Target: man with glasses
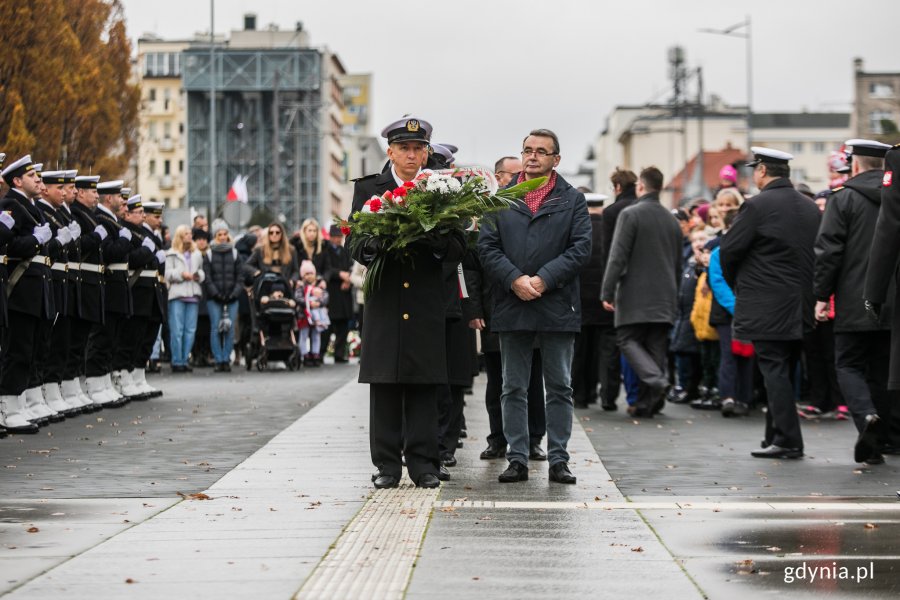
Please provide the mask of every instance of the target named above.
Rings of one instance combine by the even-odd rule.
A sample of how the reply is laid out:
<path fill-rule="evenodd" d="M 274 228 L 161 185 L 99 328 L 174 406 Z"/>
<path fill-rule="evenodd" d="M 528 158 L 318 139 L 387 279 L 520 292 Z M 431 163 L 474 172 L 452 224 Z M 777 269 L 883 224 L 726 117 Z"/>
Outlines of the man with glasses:
<path fill-rule="evenodd" d="M 409 476 L 418 487 L 434 488 L 439 486 L 438 415 L 438 390 L 448 382 L 445 330 L 446 297 L 442 262 L 459 262 L 466 247 L 462 234 L 435 235 L 426 241 L 409 246 L 402 260 L 391 255 L 386 255 L 377 288 L 365 299 L 359 381 L 370 384 L 370 446 L 372 461 L 379 471 L 372 477 L 375 488 L 393 488 L 398 486 L 401 475 L 401 450 L 405 456 Z M 361 178 L 355 184 L 351 216 L 361 210 L 365 201 L 414 179 L 429 158 L 428 145 L 432 129 L 430 123 L 415 117 L 407 116 L 385 127 L 381 135 L 389 140 L 387 154 L 392 166 L 381 173 Z M 379 239 L 373 237 L 355 245 L 348 237 L 353 258 L 366 266 L 383 250 Z"/>
<path fill-rule="evenodd" d="M 574 484 L 577 478 L 569 471 L 567 445 L 570 437 L 574 410 L 571 377 L 575 335 L 581 330 L 581 312 L 578 275 L 591 253 L 591 227 L 584 196 L 557 174 L 560 147 L 557 136 L 549 129 L 534 129 L 523 141 L 523 170 L 513 183 L 544 177 L 549 178 L 544 185 L 528 194 L 511 208 L 498 214 L 491 224 L 480 229 L 479 250 L 486 275 L 498 284 L 490 329 L 500 334 L 501 359 L 504 377 L 501 401 L 504 434 L 509 444 L 508 467 L 499 477 L 500 482 L 527 481 L 529 456 L 528 393 L 534 344 L 540 347 L 546 394 L 546 419 L 548 443 L 549 479 L 554 482 Z"/>
<path fill-rule="evenodd" d="M 748 165 L 753 167 L 753 182 L 761 192 L 745 202 L 721 244 L 720 257 L 724 278 L 736 295 L 733 325 L 734 338 L 752 342 L 767 393 L 766 431 L 762 449 L 750 452 L 756 458 L 793 459 L 803 457 L 803 443 L 790 372 L 801 353 L 803 334 L 814 327 L 814 246 L 820 221 L 820 212 L 815 203 L 795 189 L 789 178 L 791 154 L 770 148 L 752 147 L 753 159 Z"/>

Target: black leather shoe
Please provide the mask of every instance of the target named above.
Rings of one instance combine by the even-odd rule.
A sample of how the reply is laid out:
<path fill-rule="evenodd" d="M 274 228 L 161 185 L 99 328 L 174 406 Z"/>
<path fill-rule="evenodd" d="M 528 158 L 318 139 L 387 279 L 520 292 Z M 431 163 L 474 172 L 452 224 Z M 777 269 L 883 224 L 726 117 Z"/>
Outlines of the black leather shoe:
<path fill-rule="evenodd" d="M 872 465 L 879 465 L 884 464 L 885 460 L 882 454 L 878 453 L 873 455 L 866 459 L 865 464 Z"/>
<path fill-rule="evenodd" d="M 442 481 L 448 481 L 451 479 L 451 475 L 449 471 L 445 466 L 441 465 L 439 468 L 438 479 Z"/>
<path fill-rule="evenodd" d="M 669 395 L 671 386 L 667 386 L 655 399 L 650 409 L 651 415 L 655 415 L 660 413 L 665 406 L 667 396 Z"/>
<path fill-rule="evenodd" d="M 440 460 L 442 465 L 448 467 L 453 467 L 457 465 L 457 460 L 453 454 L 445 453 L 447 454 L 442 455 Z"/>
<path fill-rule="evenodd" d="M 751 456 L 758 458 L 787 459 L 795 459 L 803 457 L 803 450 L 798 448 L 785 448 L 773 444 L 760 450 L 751 451 Z"/>
<path fill-rule="evenodd" d="M 854 448 L 854 460 L 857 462 L 866 462 L 868 458 L 878 453 L 879 443 L 879 433 L 881 421 L 877 414 L 871 414 L 866 416 L 865 423 L 862 430 L 859 435 Z"/>
<path fill-rule="evenodd" d="M 606 402 L 601 402 L 601 406 L 602 410 L 610 412 L 615 411 L 617 411 L 618 408 L 615 402 L 608 403 Z"/>
<path fill-rule="evenodd" d="M 547 456 L 544 452 L 541 447 L 538 443 L 533 443 L 530 445 L 529 458 L 530 460 L 539 461 L 547 461 Z"/>
<path fill-rule="evenodd" d="M 439 487 L 440 483 L 440 479 L 435 474 L 429 473 L 421 475 L 416 483 L 417 487 L 424 488 L 435 488 Z"/>
<path fill-rule="evenodd" d="M 559 462 L 550 466 L 549 473 L 549 479 L 554 482 L 566 484 L 575 484 L 577 480 L 575 476 L 571 472 L 565 462 Z"/>
<path fill-rule="evenodd" d="M 719 410 L 723 404 L 717 399 L 711 398 L 705 398 L 703 399 L 697 399 L 691 402 L 690 405 L 692 409 L 703 410 Z"/>
<path fill-rule="evenodd" d="M 499 446 L 489 445 L 486 449 L 482 451 L 480 455 L 480 459 L 485 460 L 490 460 L 505 457 L 506 453 L 506 446 Z"/>
<path fill-rule="evenodd" d="M 498 481 L 502 483 L 526 481 L 528 480 L 528 467 L 517 461 L 511 461 L 504 472 L 499 475 Z"/>
<path fill-rule="evenodd" d="M 653 414 L 648 408 L 640 406 L 634 405 L 630 405 L 626 410 L 627 414 L 632 417 L 639 418 L 652 418 Z"/>
<path fill-rule="evenodd" d="M 745 404 L 734 400 L 730 398 L 726 398 L 722 403 L 721 408 L 722 417 L 737 417 L 748 416 L 750 412 L 749 407 Z"/>
<path fill-rule="evenodd" d="M 399 484 L 399 479 L 391 475 L 381 474 L 374 481 L 374 487 L 378 489 L 397 488 Z"/>
<path fill-rule="evenodd" d="M 465 429 L 461 429 L 459 434 L 459 438 L 463 439 L 467 438 L 467 430 Z"/>
<path fill-rule="evenodd" d="M 5 430 L 10 434 L 35 434 L 39 432 L 39 426 L 33 423 L 29 423 L 29 425 L 16 427 L 11 426 L 7 425 Z"/>

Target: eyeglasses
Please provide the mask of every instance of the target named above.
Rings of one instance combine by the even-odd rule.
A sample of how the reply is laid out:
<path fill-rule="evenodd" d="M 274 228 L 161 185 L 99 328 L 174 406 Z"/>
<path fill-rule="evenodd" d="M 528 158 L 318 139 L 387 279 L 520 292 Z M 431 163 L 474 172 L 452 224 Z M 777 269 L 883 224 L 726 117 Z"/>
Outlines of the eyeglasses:
<path fill-rule="evenodd" d="M 281 235 L 281 231 L 279 230 L 271 230 L 267 232 L 270 235 Z"/>
<path fill-rule="evenodd" d="M 556 155 L 556 152 L 548 152 L 547 150 L 540 148 L 536 149 L 526 148 L 522 150 L 521 155 L 525 157 L 533 155 L 543 158 Z"/>

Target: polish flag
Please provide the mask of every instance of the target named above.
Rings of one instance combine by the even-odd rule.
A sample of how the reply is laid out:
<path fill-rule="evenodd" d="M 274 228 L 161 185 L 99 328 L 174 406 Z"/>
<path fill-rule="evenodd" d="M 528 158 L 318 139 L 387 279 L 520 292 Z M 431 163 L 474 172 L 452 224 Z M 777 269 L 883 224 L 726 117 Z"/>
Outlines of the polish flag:
<path fill-rule="evenodd" d="M 227 197 L 227 201 L 239 201 L 246 204 L 249 199 L 246 185 L 248 177 L 239 174 L 236 177 L 231 187 L 228 192 Z"/>

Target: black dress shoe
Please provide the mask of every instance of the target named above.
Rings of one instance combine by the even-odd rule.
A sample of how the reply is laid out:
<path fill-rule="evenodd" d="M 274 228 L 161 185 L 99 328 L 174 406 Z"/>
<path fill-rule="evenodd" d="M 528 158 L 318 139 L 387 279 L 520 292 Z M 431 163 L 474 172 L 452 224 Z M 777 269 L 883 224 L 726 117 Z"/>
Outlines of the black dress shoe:
<path fill-rule="evenodd" d="M 575 476 L 571 472 L 565 462 L 559 462 L 550 466 L 549 473 L 549 479 L 554 482 L 566 484 L 575 484 L 577 480 Z"/>
<path fill-rule="evenodd" d="M 448 469 L 444 465 L 440 465 L 438 475 L 438 479 L 442 481 L 448 481 L 451 479 L 451 475 Z"/>
<path fill-rule="evenodd" d="M 453 467 L 457 465 L 457 460 L 453 454 L 447 453 L 443 455 L 440 458 L 442 466 Z"/>
<path fill-rule="evenodd" d="M 882 454 L 878 453 L 873 455 L 866 459 L 865 464 L 872 465 L 879 465 L 884 464 L 885 460 Z"/>
<path fill-rule="evenodd" d="M 440 480 L 438 476 L 434 474 L 430 473 L 426 473 L 421 475 L 416 483 L 417 487 L 424 488 L 437 488 L 440 484 Z"/>
<path fill-rule="evenodd" d="M 459 438 L 463 439 L 467 438 L 467 430 L 465 429 L 461 429 L 459 434 Z"/>
<path fill-rule="evenodd" d="M 528 467 L 517 461 L 511 461 L 504 472 L 499 475 L 498 481 L 502 483 L 526 481 L 528 480 Z"/>
<path fill-rule="evenodd" d="M 639 418 L 652 418 L 653 414 L 648 408 L 636 405 L 630 405 L 626 410 L 627 414 L 632 417 Z"/>
<path fill-rule="evenodd" d="M 737 417 L 748 416 L 750 412 L 749 407 L 745 404 L 734 400 L 730 398 L 726 398 L 722 403 L 721 408 L 722 417 Z"/>
<path fill-rule="evenodd" d="M 690 405 L 692 409 L 703 410 L 718 410 L 721 408 L 722 404 L 718 399 L 714 398 L 705 398 L 703 399 L 697 399 L 691 402 Z"/>
<path fill-rule="evenodd" d="M 391 475 L 383 474 L 377 477 L 374 481 L 374 487 L 378 489 L 397 488 L 399 484 L 399 479 Z"/>
<path fill-rule="evenodd" d="M 39 432 L 39 426 L 33 423 L 29 423 L 29 425 L 16 427 L 6 425 L 6 431 L 11 434 L 35 434 Z"/>
<path fill-rule="evenodd" d="M 529 458 L 530 460 L 539 461 L 546 461 L 548 456 L 544 452 L 541 447 L 538 443 L 533 443 L 530 445 Z"/>
<path fill-rule="evenodd" d="M 879 444 L 879 434 L 881 421 L 877 414 L 871 414 L 866 416 L 863 428 L 859 435 L 854 448 L 854 460 L 857 462 L 866 462 L 868 458 L 874 455 L 878 452 Z"/>
<path fill-rule="evenodd" d="M 506 446 L 497 446 L 489 444 L 487 448 L 481 452 L 480 459 L 485 460 L 490 460 L 505 457 L 506 453 Z"/>
<path fill-rule="evenodd" d="M 798 448 L 786 448 L 772 444 L 765 448 L 751 452 L 751 456 L 758 458 L 787 459 L 795 459 L 803 457 L 803 450 Z"/>
<path fill-rule="evenodd" d="M 602 402 L 601 405 L 602 410 L 610 412 L 615 411 L 617 411 L 618 408 L 615 402 L 608 403 L 606 402 Z"/>

